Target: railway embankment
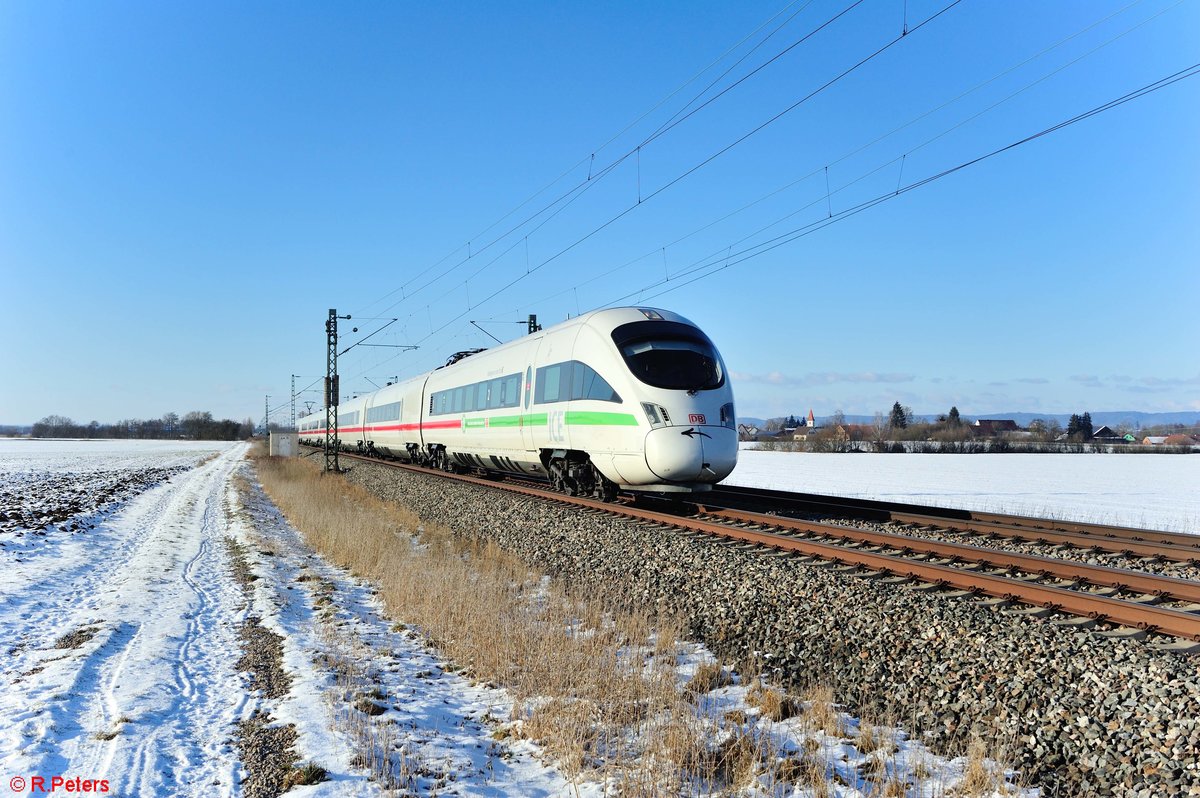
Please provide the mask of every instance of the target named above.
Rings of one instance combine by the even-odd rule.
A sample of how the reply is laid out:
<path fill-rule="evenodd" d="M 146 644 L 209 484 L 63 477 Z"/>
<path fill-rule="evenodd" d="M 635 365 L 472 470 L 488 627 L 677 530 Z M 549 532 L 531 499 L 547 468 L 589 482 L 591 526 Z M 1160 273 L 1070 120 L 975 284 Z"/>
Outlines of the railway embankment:
<path fill-rule="evenodd" d="M 960 752 L 975 738 L 988 742 L 1049 795 L 1113 795 L 1146 797 L 1200 794 L 1200 675 L 1197 658 L 1153 650 L 1139 641 L 1105 638 L 1029 616 L 998 612 L 971 601 L 857 578 L 837 571 L 608 516 L 572 510 L 546 502 L 367 463 L 356 463 L 346 477 L 380 496 L 407 505 L 426 520 L 443 523 L 462 536 L 495 542 L 531 565 L 589 591 L 605 592 L 634 606 L 659 606 L 687 620 L 689 632 L 731 663 L 756 666 L 797 688 L 818 682 L 833 685 L 839 699 L 854 712 L 893 716 L 935 748 Z"/>

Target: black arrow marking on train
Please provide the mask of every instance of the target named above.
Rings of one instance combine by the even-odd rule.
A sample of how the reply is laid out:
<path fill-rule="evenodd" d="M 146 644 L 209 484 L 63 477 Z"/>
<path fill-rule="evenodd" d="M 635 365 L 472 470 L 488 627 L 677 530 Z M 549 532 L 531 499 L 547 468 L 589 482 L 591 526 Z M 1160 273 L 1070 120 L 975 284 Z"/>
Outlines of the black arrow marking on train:
<path fill-rule="evenodd" d="M 697 435 L 711 438 L 711 435 L 695 429 L 696 428 L 689 428 L 689 429 L 680 433 L 681 435 L 685 435 L 692 438 Z"/>

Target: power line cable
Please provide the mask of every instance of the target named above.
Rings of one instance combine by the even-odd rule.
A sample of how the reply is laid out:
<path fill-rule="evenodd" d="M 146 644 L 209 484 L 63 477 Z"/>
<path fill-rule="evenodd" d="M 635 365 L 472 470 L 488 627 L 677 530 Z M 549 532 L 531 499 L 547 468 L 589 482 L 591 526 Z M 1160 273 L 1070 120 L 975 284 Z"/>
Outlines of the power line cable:
<path fill-rule="evenodd" d="M 691 167 L 634 204 L 621 211 L 526 272 L 518 276 L 473 305 L 436 328 L 431 325 L 430 333 L 417 342 L 424 342 L 480 306 L 490 301 L 554 261 L 627 215 L 646 201 L 662 193 L 771 125 L 890 49 L 896 44 L 940 17 L 963 2 L 963 0 L 952 1 L 901 35 L 897 36 L 820 86 L 697 164 Z M 445 298 L 449 294 L 443 293 L 438 299 Z M 856 0 L 855 5 L 862 0 Z"/>
<path fill-rule="evenodd" d="M 831 217 L 816 221 L 734 254 L 740 257 L 736 260 L 727 259 L 724 263 L 704 273 L 645 298 L 646 301 L 665 295 L 724 270 L 783 246 L 805 236 L 909 192 L 925 186 L 1003 153 L 1155 92 L 1200 73 L 1200 62 L 1033 134 L 890 192 L 879 195 L 840 212 Z M 619 298 L 600 307 L 614 305 L 635 296 L 637 291 Z M 662 284 L 658 282 L 640 290 Z"/>
<path fill-rule="evenodd" d="M 921 181 L 904 186 L 898 184 L 895 190 L 844 210 L 818 222 L 798 228 L 754 247 L 749 247 L 736 253 L 726 252 L 722 257 L 723 265 L 689 280 L 677 284 L 666 290 L 657 293 L 648 298 L 654 298 L 678 289 L 725 269 L 767 252 L 826 226 L 854 215 L 882 202 L 941 178 L 1012 148 L 1026 143 L 1063 127 L 1071 125 L 1116 106 L 1132 100 L 1151 92 L 1156 91 L 1174 82 L 1196 74 L 1193 68 L 1189 68 L 1145 87 L 1071 119 L 1026 138 L 1018 141 L 946 171 L 929 177 Z M 1160 16 L 1168 10 L 1181 4 L 1176 3 L 1101 44 L 1089 51 L 1054 70 L 993 104 L 924 142 L 903 155 L 841 187 L 831 193 L 837 193 L 897 161 L 903 161 L 908 155 L 924 147 L 942 137 L 948 133 L 975 119 L 1004 102 L 1038 84 L 1067 68 L 1077 63 L 1084 58 Z M 1132 3 L 1104 18 L 1046 48 L 1027 59 L 948 101 L 934 109 L 919 116 L 888 133 L 849 153 L 833 163 L 837 163 L 853 155 L 908 126 L 951 104 L 956 101 L 1039 57 L 1091 29 L 1139 4 L 1141 0 Z M 669 275 L 666 280 L 656 282 L 644 287 L 639 291 L 608 303 L 610 305 L 623 300 L 668 281 L 677 280 L 688 273 L 695 271 L 695 269 L 686 269 L 675 275 Z M 673 244 L 678 242 L 731 216 L 761 201 L 764 197 L 705 226 L 676 240 Z M 609 272 L 615 271 L 633 264 L 660 251 L 664 248 L 657 248 L 651 252 L 633 259 Z M 767 195 L 772 196 L 804 180 L 807 176 Z M 520 280 L 520 278 L 478 304 L 482 304 Z M 458 317 L 436 329 L 431 331 L 430 336 L 444 329 Z M 600 277 L 595 277 L 581 284 L 586 285 Z M 780 219 L 765 228 L 760 228 L 759 232 L 778 223 Z M 740 240 L 744 241 L 758 233 L 753 233 L 749 236 L 745 237 Z M 540 264 L 532 271 L 545 265 L 549 260 Z M 556 296 L 572 289 L 567 289 Z M 739 259 L 733 261 L 734 256 Z M 817 169 L 814 174 L 821 171 Z"/>
<path fill-rule="evenodd" d="M 510 217 L 585 163 L 594 162 L 595 156 L 668 102 L 720 62 L 793 6 L 798 0 L 793 0 L 777 12 L 666 96 L 599 146 L 595 148 L 586 156 L 570 166 L 559 175 L 474 236 L 467 243 L 456 248 L 397 288 L 374 300 L 363 308 L 363 312 L 376 304 L 400 292 L 410 284 L 441 264 L 465 247 L 470 248 L 469 242 L 486 234 Z M 525 221 L 521 223 L 497 240 L 501 240 L 568 196 L 577 189 L 592 182 L 593 177 L 589 169 L 589 176 L 583 183 L 576 186 Z M 812 4 L 810 0 L 804 7 Z M 794 19 L 795 13 L 788 20 Z"/>
<path fill-rule="evenodd" d="M 669 181 L 635 203 L 576 240 L 539 264 L 491 294 L 474 307 L 486 302 L 525 279 L 529 275 L 543 268 L 625 216 L 650 199 L 662 193 L 766 128 L 883 53 L 908 36 L 898 36 L 886 44 L 748 132 Z M 907 35 L 911 35 L 964 1 L 953 1 L 909 30 Z M 468 313 L 472 308 L 468 309 L 431 333 L 439 331 Z"/>
<path fill-rule="evenodd" d="M 861 4 L 865 0 L 855 0 L 851 4 L 796 41 L 789 45 L 751 73 L 741 79 L 681 118 L 670 124 L 665 129 L 661 129 L 650 138 L 628 150 L 605 166 L 598 172 L 593 175 L 590 169 L 587 179 L 576 184 L 561 194 L 552 201 L 479 249 L 471 251 L 468 244 L 468 257 L 460 260 L 412 292 L 403 292 L 401 299 L 386 307 L 383 312 L 390 312 L 402 302 L 414 296 L 422 290 L 444 278 L 475 257 L 557 207 L 551 214 L 529 233 L 535 232 L 576 201 L 579 197 L 602 179 L 610 174 L 631 157 L 638 157 L 640 166 L 640 150 L 646 143 L 659 137 L 710 103 L 781 57 Z M 487 264 L 488 267 L 513 248 L 511 247 Z M 697 100 L 708 89 L 706 88 L 688 103 L 689 105 Z M 411 280 L 396 290 L 401 290 L 409 284 Z M 396 289 L 384 296 L 394 296 Z M 445 293 L 437 298 L 445 298 Z M 429 268 L 420 274 L 428 273 Z M 447 258 L 443 258 L 439 263 L 444 262 Z M 454 251 L 461 251 L 461 247 Z M 953 5 L 962 0 L 957 0 Z M 575 165 L 581 165 L 582 161 Z"/>
<path fill-rule="evenodd" d="M 937 112 L 942 110 L 1136 6 L 1142 4 L 1144 0 L 1135 1 L 1042 49 L 1033 55 L 962 92 L 948 100 L 830 162 L 828 167 L 839 164 Z M 1088 57 L 1181 4 L 1182 0 L 1171 5 L 1112 37 L 1080 56 L 1056 68 L 1050 72 L 927 140 L 897 158 L 887 162 L 836 189 L 832 193 L 837 194 L 899 161 L 903 163 L 908 156 Z M 695 229 L 654 250 L 649 251 L 571 287 L 515 308 L 507 313 L 516 313 L 527 307 L 536 305 L 607 277 L 656 254 L 662 249 L 672 247 L 820 174 L 822 170 L 818 168 Z M 820 201 L 821 197 L 757 229 L 729 246 L 736 246 L 805 210 Z M 714 251 L 689 265 L 695 266 L 718 254 Z M 903 174 L 902 169 L 896 186 L 899 191 Z M 719 251 L 724 252 L 727 247 L 723 245 Z"/>

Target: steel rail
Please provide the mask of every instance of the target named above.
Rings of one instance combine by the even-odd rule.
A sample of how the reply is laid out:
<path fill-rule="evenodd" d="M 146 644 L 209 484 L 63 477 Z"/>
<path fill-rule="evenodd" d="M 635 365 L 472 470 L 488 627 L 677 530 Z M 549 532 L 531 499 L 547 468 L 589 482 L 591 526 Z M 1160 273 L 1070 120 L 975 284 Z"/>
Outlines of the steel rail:
<path fill-rule="evenodd" d="M 1135 591 L 1165 599 L 1200 603 L 1200 582 L 1135 570 L 1092 565 L 1073 561 L 955 543 L 818 522 L 810 522 L 776 516 L 738 511 L 705 509 L 707 514 L 738 522 L 774 527 L 846 541 L 873 545 L 906 553 L 920 553 L 1004 569 L 1014 569 L 1041 576 L 1080 581 L 1095 585 Z"/>
<path fill-rule="evenodd" d="M 1068 522 L 1019 516 L 862 499 L 791 493 L 733 486 L 719 486 L 703 498 L 708 503 L 755 503 L 829 510 L 868 520 L 887 521 L 993 535 L 1044 544 L 1066 545 L 1134 556 L 1155 557 L 1200 565 L 1200 535 L 1195 535 L 1077 522 Z"/>
<path fill-rule="evenodd" d="M 1096 620 L 1102 620 L 1200 642 L 1200 616 L 1186 611 L 1136 603 L 1058 587 L 1027 582 L 879 553 L 875 553 L 771 533 L 750 531 L 688 519 L 688 526 L 756 544 L 786 551 L 794 551 L 839 563 L 853 564 L 884 574 L 897 575 L 980 594 L 1025 603 Z"/>
<path fill-rule="evenodd" d="M 588 498 L 572 496 L 540 488 L 445 472 L 357 455 L 343 455 L 349 458 L 508 491 L 566 505 L 585 507 L 605 513 L 730 539 L 746 543 L 816 558 L 837 564 L 857 566 L 882 575 L 892 575 L 1014 602 L 1024 603 L 1060 612 L 1194 641 L 1200 641 L 1200 615 L 1187 611 L 1136 602 L 955 567 L 764 531 L 756 531 L 628 505 L 608 503 Z M 770 515 L 771 524 L 782 519 Z M 964 548 L 990 553 L 995 551 Z"/>
<path fill-rule="evenodd" d="M 938 526 L 946 528 L 1043 544 L 1069 545 L 1077 548 L 1099 550 L 1123 555 L 1157 558 L 1200 565 L 1200 545 L 1190 542 L 1186 545 L 1164 541 L 1157 542 L 1095 532 L 1079 532 L 1061 531 L 988 521 L 952 521 L 937 523 L 926 516 L 899 513 L 894 516 L 894 521 L 924 526 Z"/>

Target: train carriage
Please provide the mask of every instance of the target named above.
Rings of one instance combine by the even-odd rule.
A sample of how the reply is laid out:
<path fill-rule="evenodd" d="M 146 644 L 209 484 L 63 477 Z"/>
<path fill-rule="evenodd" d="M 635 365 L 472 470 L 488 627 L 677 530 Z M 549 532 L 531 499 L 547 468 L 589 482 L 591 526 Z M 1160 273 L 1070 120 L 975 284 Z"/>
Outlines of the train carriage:
<path fill-rule="evenodd" d="M 546 478 L 563 491 L 611 498 L 618 488 L 647 491 L 703 491 L 729 474 L 736 463 L 737 443 L 732 390 L 720 355 L 706 335 L 687 319 L 663 309 L 618 308 L 591 312 L 510 343 L 465 357 L 434 371 L 385 388 L 339 407 L 339 436 L 342 447 L 357 448 L 449 470 L 474 470 L 531 475 Z M 318 446 L 324 442 L 324 412 L 301 419 L 301 440 Z"/>

